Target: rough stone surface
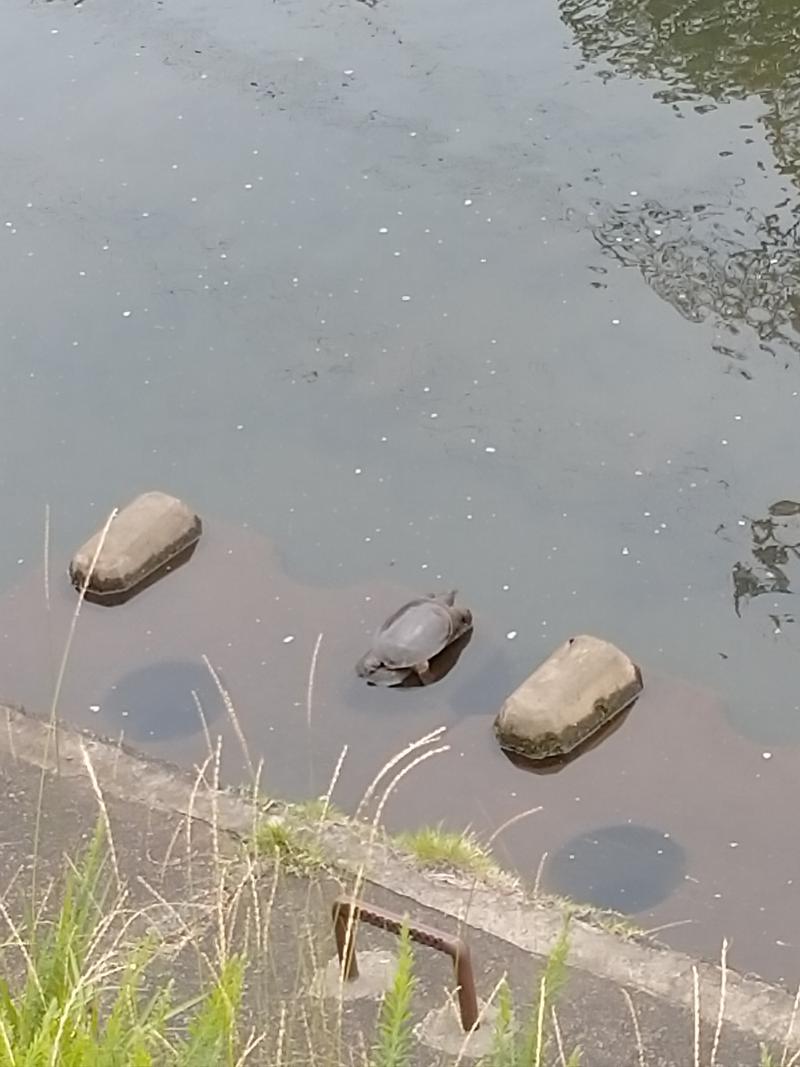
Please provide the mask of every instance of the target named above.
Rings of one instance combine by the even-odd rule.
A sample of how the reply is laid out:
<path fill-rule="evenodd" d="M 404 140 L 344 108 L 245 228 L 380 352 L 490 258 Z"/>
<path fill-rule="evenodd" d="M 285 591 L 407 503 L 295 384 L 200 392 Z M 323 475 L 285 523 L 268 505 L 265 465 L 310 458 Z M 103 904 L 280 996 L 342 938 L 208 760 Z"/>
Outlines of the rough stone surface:
<path fill-rule="evenodd" d="M 177 498 L 158 491 L 152 491 L 140 495 L 119 512 L 111 523 L 91 576 L 87 592 L 99 597 L 123 594 L 131 591 L 197 542 L 202 532 L 201 520 L 187 505 Z M 81 588 L 89 572 L 102 535 L 102 527 L 75 554 L 69 568 L 70 577 L 76 588 Z"/>
<path fill-rule="evenodd" d="M 581 635 L 569 639 L 552 653 L 506 700 L 495 721 L 495 732 L 502 747 L 532 759 L 548 759 L 568 754 L 622 711 L 638 696 L 643 687 L 640 670 L 624 653 L 607 641 L 587 635 Z"/>

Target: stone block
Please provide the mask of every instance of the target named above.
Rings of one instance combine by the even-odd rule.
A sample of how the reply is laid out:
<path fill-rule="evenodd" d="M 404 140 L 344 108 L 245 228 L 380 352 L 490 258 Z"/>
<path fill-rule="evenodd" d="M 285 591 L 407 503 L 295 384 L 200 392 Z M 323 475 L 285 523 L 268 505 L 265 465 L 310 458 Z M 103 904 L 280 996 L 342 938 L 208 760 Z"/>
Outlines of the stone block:
<path fill-rule="evenodd" d="M 586 634 L 569 639 L 552 653 L 505 701 L 495 721 L 495 732 L 502 748 L 532 759 L 550 759 L 568 754 L 632 703 L 643 688 L 641 672 L 626 654 L 607 641 Z"/>
<path fill-rule="evenodd" d="M 182 501 L 165 493 L 153 491 L 141 494 L 119 512 L 111 523 L 87 587 L 87 597 L 101 599 L 119 598 L 134 591 L 194 546 L 203 531 L 200 518 Z M 68 571 L 72 582 L 77 589 L 83 588 L 102 534 L 102 527 L 75 553 Z"/>

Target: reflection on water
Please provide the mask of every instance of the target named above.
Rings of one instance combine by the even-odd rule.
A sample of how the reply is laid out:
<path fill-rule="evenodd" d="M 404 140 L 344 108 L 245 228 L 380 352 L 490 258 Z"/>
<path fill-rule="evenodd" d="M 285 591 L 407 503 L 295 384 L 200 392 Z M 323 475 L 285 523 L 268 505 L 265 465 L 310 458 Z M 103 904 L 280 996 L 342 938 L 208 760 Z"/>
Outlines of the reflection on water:
<path fill-rule="evenodd" d="M 551 857 L 545 867 L 545 884 L 548 889 L 575 900 L 589 902 L 598 907 L 634 915 L 651 908 L 668 897 L 683 880 L 686 869 L 685 850 L 665 832 L 641 825 L 625 824 L 590 830 L 569 841 Z"/>
<path fill-rule="evenodd" d="M 655 98 L 675 104 L 707 97 L 718 103 L 757 94 L 766 105 L 762 119 L 779 167 L 794 179 L 800 179 L 800 41 L 796 0 L 656 0 L 560 0 L 560 10 L 588 59 L 606 61 L 615 72 L 661 81 Z M 712 105 L 698 105 L 694 110 L 705 111 Z"/>
<path fill-rule="evenodd" d="M 571 751 L 565 755 L 535 760 L 517 753 L 503 749 L 503 753 L 515 767 L 538 774 L 553 774 L 562 771 L 577 759 L 585 756 L 619 730 L 635 706 L 636 700 L 621 712 L 605 723 Z"/>
<path fill-rule="evenodd" d="M 744 5 L 737 0 L 682 0 L 560 0 L 561 13 L 587 59 L 599 63 L 602 77 L 618 73 L 659 80 L 655 98 L 672 104 L 678 117 L 685 117 L 684 103 L 693 102 L 693 111 L 701 115 L 730 100 L 760 96 L 765 109 L 761 118 L 780 171 L 800 184 L 800 37 L 795 0 L 755 0 Z M 608 208 L 594 204 L 600 220 L 594 231 L 599 244 L 625 266 L 637 266 L 649 285 L 687 319 L 698 323 L 709 316 L 728 333 L 713 345 L 722 355 L 743 359 L 741 329 L 751 327 L 761 347 L 775 355 L 774 345 L 782 343 L 800 353 L 800 206 L 795 195 L 781 190 L 768 210 L 758 210 L 742 178 L 722 200 L 676 205 L 653 200 Z M 744 123 L 744 146 L 754 143 Z M 735 154 L 727 145 L 719 154 L 724 157 Z M 692 172 L 693 159 L 687 154 L 686 171 Z M 751 373 L 736 367 L 746 379 Z"/>
<path fill-rule="evenodd" d="M 800 503 L 788 500 L 781 500 L 772 505 L 766 517 L 750 521 L 752 562 L 737 562 L 733 568 L 734 603 L 736 614 L 740 616 L 742 603 L 765 594 L 791 594 L 789 567 L 800 558 Z M 771 616 L 778 631 L 782 620 L 794 622 L 792 614 Z"/>
<path fill-rule="evenodd" d="M 764 350 L 774 353 L 773 344 L 783 342 L 800 353 L 800 203 L 787 212 L 786 205 L 765 216 L 756 209 L 739 205 L 694 205 L 686 210 L 666 207 L 655 201 L 629 203 L 606 212 L 595 229 L 595 238 L 604 250 L 625 266 L 637 266 L 647 284 L 689 321 L 701 322 L 711 315 L 716 325 L 728 327 L 727 344 L 719 340 L 714 347 L 723 355 L 739 358 L 737 335 L 742 324 L 754 330 Z"/>

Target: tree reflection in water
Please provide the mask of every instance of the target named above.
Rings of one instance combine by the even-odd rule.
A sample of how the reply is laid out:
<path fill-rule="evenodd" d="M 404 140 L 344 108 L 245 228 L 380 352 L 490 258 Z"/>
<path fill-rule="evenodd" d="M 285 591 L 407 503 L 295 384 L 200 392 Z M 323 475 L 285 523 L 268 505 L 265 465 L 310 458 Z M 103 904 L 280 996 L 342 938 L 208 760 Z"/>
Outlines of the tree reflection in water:
<path fill-rule="evenodd" d="M 667 102 L 693 101 L 704 97 L 718 103 L 758 95 L 767 107 L 762 119 L 780 170 L 796 180 L 800 174 L 800 25 L 796 0 L 559 0 L 562 18 L 575 34 L 586 59 L 606 62 L 611 69 L 600 73 L 633 75 L 665 83 L 655 95 Z M 707 102 L 700 110 L 714 106 Z"/>
<path fill-rule="evenodd" d="M 702 113 L 732 99 L 761 98 L 765 109 L 761 118 L 779 170 L 800 187 L 800 16 L 794 0 L 560 0 L 561 17 L 574 33 L 585 58 L 598 64 L 601 77 L 609 78 L 616 74 L 659 80 L 663 86 L 654 96 L 678 109 L 686 101 L 696 101 L 695 110 Z M 698 323 L 711 316 L 729 331 L 729 342 L 715 346 L 721 354 L 740 360 L 744 357 L 738 335 L 750 326 L 761 347 L 775 356 L 782 346 L 800 353 L 800 203 L 795 195 L 782 193 L 780 202 L 765 213 L 743 205 L 740 196 L 717 205 L 695 204 L 684 210 L 655 202 L 631 203 L 610 210 L 596 203 L 598 243 L 625 265 L 638 267 L 648 284 L 687 319 Z"/>
<path fill-rule="evenodd" d="M 781 343 L 800 353 L 800 203 L 795 208 L 793 220 L 778 212 L 764 216 L 754 209 L 737 208 L 742 225 L 733 227 L 721 217 L 729 212 L 705 205 L 696 205 L 690 210 L 668 209 L 653 200 L 608 210 L 593 233 L 600 246 L 625 266 L 637 266 L 651 288 L 690 321 L 699 322 L 712 315 L 731 332 L 731 345 L 715 345 L 720 354 L 741 359 L 734 340 L 743 325 L 754 329 L 764 350 L 776 355 L 776 345 Z"/>
<path fill-rule="evenodd" d="M 737 615 L 741 615 L 741 605 L 758 596 L 766 594 L 791 594 L 789 568 L 800 556 L 800 503 L 782 499 L 769 508 L 767 517 L 750 521 L 752 561 L 747 563 L 737 562 L 733 568 L 734 604 Z M 794 622 L 794 617 L 789 615 L 781 616 L 772 616 L 776 628 L 780 629 L 781 620 Z"/>

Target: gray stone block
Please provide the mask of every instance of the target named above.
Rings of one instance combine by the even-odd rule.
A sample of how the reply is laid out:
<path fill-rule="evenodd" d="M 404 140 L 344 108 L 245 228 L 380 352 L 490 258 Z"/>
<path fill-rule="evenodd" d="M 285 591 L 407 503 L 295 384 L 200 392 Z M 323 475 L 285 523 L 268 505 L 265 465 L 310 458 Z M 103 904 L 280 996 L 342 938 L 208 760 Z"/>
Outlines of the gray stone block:
<path fill-rule="evenodd" d="M 569 639 L 552 653 L 505 701 L 495 721 L 495 732 L 502 748 L 535 760 L 564 756 L 578 746 L 632 703 L 644 687 L 640 670 L 623 652 L 607 641 L 587 635 L 580 635 Z"/>
<path fill-rule="evenodd" d="M 90 578 L 87 590 L 87 597 L 110 600 L 131 593 L 193 547 L 201 535 L 202 525 L 200 518 L 181 500 L 161 492 L 151 491 L 140 495 L 119 512 L 112 522 Z M 69 573 L 74 586 L 80 590 L 85 582 L 102 535 L 102 529 L 90 538 L 75 554 L 70 564 Z"/>

